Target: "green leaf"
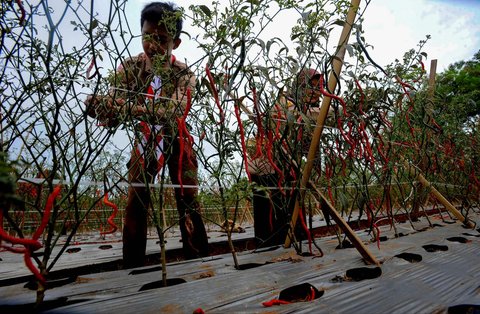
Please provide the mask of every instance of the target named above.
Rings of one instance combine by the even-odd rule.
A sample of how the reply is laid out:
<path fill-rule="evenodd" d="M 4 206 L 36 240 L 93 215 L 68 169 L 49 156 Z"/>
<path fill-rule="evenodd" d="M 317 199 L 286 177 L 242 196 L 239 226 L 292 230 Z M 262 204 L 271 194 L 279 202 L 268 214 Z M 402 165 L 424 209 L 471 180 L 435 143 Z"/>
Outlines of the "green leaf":
<path fill-rule="evenodd" d="M 89 31 L 91 32 L 92 31 L 99 25 L 98 20 L 94 19 L 90 25 Z"/>
<path fill-rule="evenodd" d="M 340 26 L 344 26 L 345 24 L 345 22 L 341 20 L 337 20 L 335 21 L 331 24 L 335 24 Z"/>
<path fill-rule="evenodd" d="M 353 57 L 354 53 L 352 45 L 348 44 L 346 45 L 346 49 L 348 52 L 350 57 Z"/>
<path fill-rule="evenodd" d="M 201 11 L 202 9 L 202 12 L 210 18 L 212 13 L 211 14 L 211 10 L 205 5 L 200 5 L 198 6 Z"/>
<path fill-rule="evenodd" d="M 265 50 L 265 43 L 262 39 L 258 38 L 256 38 L 257 43 L 260 45 L 263 51 Z M 268 53 L 268 48 L 267 51 Z"/>

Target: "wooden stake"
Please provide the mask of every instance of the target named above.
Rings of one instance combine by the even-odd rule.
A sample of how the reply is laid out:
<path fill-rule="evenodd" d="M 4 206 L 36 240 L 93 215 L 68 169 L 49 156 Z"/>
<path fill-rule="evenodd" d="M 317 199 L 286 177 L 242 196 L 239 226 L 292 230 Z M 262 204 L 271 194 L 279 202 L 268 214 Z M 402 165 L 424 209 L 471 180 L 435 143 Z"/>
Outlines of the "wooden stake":
<path fill-rule="evenodd" d="M 293 231 L 295 227 L 299 212 L 300 207 L 300 203 L 299 199 L 303 199 L 305 195 L 305 189 L 308 183 L 317 153 L 321 136 L 323 131 L 324 124 L 330 107 L 331 97 L 324 96 L 316 123 L 313 137 L 310 146 L 305 167 L 303 171 L 301 184 L 300 195 L 296 198 L 294 210 L 292 215 L 291 224 L 284 246 L 286 247 L 290 247 L 293 236 Z M 334 91 L 337 84 L 337 79 L 340 75 L 347 44 L 360 2 L 360 0 L 352 0 L 347 16 L 346 22 L 343 28 L 338 44 L 337 52 L 336 53 L 332 60 L 333 72 L 330 73 L 328 83 L 328 91 Z"/>
<path fill-rule="evenodd" d="M 434 100 L 436 75 L 437 61 L 436 59 L 431 60 L 429 79 L 428 84 L 428 94 L 427 101 L 425 105 L 425 109 L 427 118 L 425 122 L 427 124 L 429 124 L 432 118 L 433 114 Z M 412 189 L 414 189 L 415 195 L 413 201 L 411 214 L 415 217 L 417 216 L 420 208 L 422 206 L 424 207 L 428 202 L 428 194 L 425 195 L 423 186 L 417 183 L 413 185 Z M 425 150 L 429 149 L 428 142 L 429 144 L 432 134 L 431 130 L 427 129 L 426 134 L 427 140 L 423 141 L 422 149 Z M 427 156 L 423 155 L 421 162 L 421 171 L 425 172 L 428 162 Z"/>
<path fill-rule="evenodd" d="M 438 190 L 434 188 L 430 182 L 420 173 L 416 174 L 414 166 L 413 167 L 404 160 L 404 164 L 407 168 L 409 172 L 412 176 L 416 176 L 417 179 L 427 191 L 440 201 L 441 204 L 445 206 L 449 211 L 463 223 L 468 227 L 473 229 L 476 225 L 474 223 L 466 219 Z"/>
<path fill-rule="evenodd" d="M 308 185 L 313 189 L 318 196 L 324 201 L 327 206 L 327 209 L 330 215 L 336 223 L 342 230 L 350 240 L 357 250 L 360 253 L 367 263 L 374 264 L 378 266 L 380 265 L 379 261 L 376 258 L 368 249 L 361 240 L 341 216 L 337 212 L 334 207 L 322 193 L 312 184 Z"/>
<path fill-rule="evenodd" d="M 432 59 L 434 60 L 431 60 L 430 70 L 428 88 L 428 100 L 432 105 L 433 103 L 434 94 L 435 90 L 436 74 L 437 63 L 437 59 Z M 427 112 L 428 114 L 432 114 L 432 107 L 429 103 L 427 106 Z"/>
<path fill-rule="evenodd" d="M 445 206 L 453 215 L 468 227 L 473 229 L 476 225 L 471 221 L 465 218 L 441 193 L 433 187 L 429 181 L 421 174 L 418 174 L 417 178 L 418 180 L 431 194 L 440 201 L 441 204 Z"/>

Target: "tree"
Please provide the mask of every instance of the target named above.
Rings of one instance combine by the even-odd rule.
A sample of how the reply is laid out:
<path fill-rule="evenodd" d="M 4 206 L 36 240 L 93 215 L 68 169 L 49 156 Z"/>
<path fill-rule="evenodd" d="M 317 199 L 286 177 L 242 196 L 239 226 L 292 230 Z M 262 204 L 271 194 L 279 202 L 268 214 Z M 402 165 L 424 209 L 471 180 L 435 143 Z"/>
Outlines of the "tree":
<path fill-rule="evenodd" d="M 436 114 L 440 114 L 444 120 L 446 127 L 453 128 L 461 128 L 466 127 L 476 119 L 478 120 L 480 113 L 480 49 L 470 61 L 460 61 L 450 65 L 444 72 L 438 75 L 436 88 L 438 96 L 436 100 L 436 104 L 435 108 Z"/>

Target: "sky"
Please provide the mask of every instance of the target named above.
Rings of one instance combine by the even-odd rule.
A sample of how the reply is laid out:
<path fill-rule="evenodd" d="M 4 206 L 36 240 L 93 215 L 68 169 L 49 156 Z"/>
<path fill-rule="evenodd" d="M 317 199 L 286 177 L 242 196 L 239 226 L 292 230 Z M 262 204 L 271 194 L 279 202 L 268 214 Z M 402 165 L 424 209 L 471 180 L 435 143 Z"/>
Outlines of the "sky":
<path fill-rule="evenodd" d="M 411 48 L 415 48 L 419 41 L 430 35 L 431 39 L 427 41 L 424 50 L 428 55 L 428 60 L 438 59 L 437 71 L 443 71 L 448 65 L 461 60 L 470 60 L 476 52 L 480 50 L 480 0 L 404 0 L 400 1 L 388 0 L 373 0 L 365 12 L 365 19 L 364 26 L 366 41 L 375 47 L 370 54 L 374 60 L 378 60 L 380 64 L 386 64 L 392 59 L 402 57 L 403 53 Z"/>
<path fill-rule="evenodd" d="M 427 35 L 432 36 L 423 49 L 428 55 L 426 66 L 433 59 L 438 59 L 437 72 L 441 72 L 454 62 L 471 59 L 476 52 L 480 50 L 480 0 L 371 0 L 364 13 L 363 31 L 366 42 L 373 47 L 368 47 L 370 55 L 381 67 L 391 63 L 397 58 L 401 58 L 403 54 L 411 48 L 415 48 L 419 41 L 425 39 Z M 270 36 L 288 38 L 292 27 L 300 16 L 295 12 L 286 12 L 276 18 L 274 25 L 266 33 Z M 140 35 L 139 19 L 141 10 L 148 1 L 144 0 L 128 0 L 125 12 L 129 21 L 133 35 Z M 184 43 L 175 51 L 176 57 L 186 58 L 189 64 L 194 62 L 202 52 L 197 48 L 195 43 L 184 37 Z M 69 28 L 74 28 L 69 22 L 75 18 L 72 12 L 68 12 L 67 16 L 63 21 L 62 27 L 64 31 L 62 39 L 65 45 L 71 47 L 82 43 L 83 38 L 78 38 L 77 33 L 70 34 Z M 211 7 L 212 0 L 172 0 L 178 5 L 187 9 L 192 4 L 196 5 L 203 4 Z M 91 2 L 100 13 L 100 17 L 108 15 L 110 1 L 98 0 Z M 142 51 L 141 41 L 139 37 L 134 37 L 129 47 L 129 51 L 133 54 Z M 58 7 L 54 15 L 56 22 L 65 6 L 65 1 L 51 0 L 49 5 Z M 187 18 L 184 27 L 187 32 L 192 33 L 192 28 Z M 48 34 L 44 32 L 43 28 L 39 27 L 38 37 L 46 38 Z M 124 137 L 123 133 L 119 132 L 118 138 Z M 225 0 L 218 0 L 223 4 L 229 2 Z M 103 71 L 111 70 L 107 65 Z M 361 0 L 363 6 L 368 2 Z M 333 42 L 337 43 L 337 38 L 333 38 Z"/>
<path fill-rule="evenodd" d="M 437 72 L 441 72 L 454 62 L 471 59 L 480 48 L 480 0 L 370 0 L 364 15 L 363 31 L 366 42 L 374 48 L 368 48 L 371 56 L 377 63 L 383 66 L 393 62 L 397 58 L 401 58 L 405 52 L 412 48 L 416 48 L 420 40 L 425 40 L 427 35 L 431 36 L 423 50 L 428 54 L 427 66 L 432 59 L 438 59 Z M 274 28 L 279 36 L 290 33 L 290 28 L 299 16 L 292 12 L 292 19 L 287 15 L 280 17 Z M 148 1 L 144 0 L 131 0 L 128 4 L 132 18 L 138 18 L 141 10 Z M 193 4 L 204 4 L 211 7 L 211 0 L 178 0 L 173 2 L 186 8 Z M 190 55 L 195 48 L 188 45 L 182 44 L 175 53 L 179 55 Z M 189 28 L 188 20 L 184 26 L 187 32 Z M 367 2 L 362 0 L 360 5 L 364 7 Z M 137 48 L 141 50 L 139 43 Z"/>
<path fill-rule="evenodd" d="M 411 49 L 416 48 L 420 40 L 425 40 L 427 35 L 431 36 L 422 50 L 427 53 L 427 59 L 423 61 L 429 72 L 431 59 L 437 59 L 437 74 L 446 69 L 449 65 L 462 60 L 470 60 L 476 52 L 480 50 L 480 0 L 371 0 L 363 14 L 364 21 L 362 25 L 366 43 L 370 45 L 368 49 L 370 55 L 379 65 L 384 66 L 394 62 L 396 58 L 401 59 L 404 53 Z M 298 12 L 286 12 L 278 16 L 274 24 L 265 31 L 266 35 L 281 37 L 285 42 L 289 39 L 291 28 L 296 22 L 300 16 Z M 174 52 L 177 57 L 186 58 L 190 64 L 197 60 L 204 53 L 193 44 L 185 37 L 179 48 Z M 140 12 L 148 0 L 129 0 L 128 5 L 129 17 L 134 21 L 139 19 Z M 185 8 L 188 12 L 189 5 L 206 5 L 212 7 L 211 0 L 177 0 L 173 2 Z M 195 33 L 187 19 L 184 25 L 184 30 L 190 34 Z M 131 48 L 140 52 L 142 48 L 139 38 Z M 133 31 L 140 33 L 139 23 L 132 23 Z M 361 0 L 362 11 L 367 2 Z M 339 38 L 332 38 L 332 42 L 337 43 Z M 225 0 L 221 0 L 220 4 L 229 3 Z M 355 41 L 352 37 L 350 42 Z"/>

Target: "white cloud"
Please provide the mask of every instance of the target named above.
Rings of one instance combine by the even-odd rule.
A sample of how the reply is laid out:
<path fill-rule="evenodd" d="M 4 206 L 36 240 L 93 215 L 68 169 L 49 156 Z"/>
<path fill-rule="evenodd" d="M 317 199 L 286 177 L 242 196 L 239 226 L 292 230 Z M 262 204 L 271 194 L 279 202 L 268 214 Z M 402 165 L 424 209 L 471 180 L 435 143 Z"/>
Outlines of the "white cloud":
<path fill-rule="evenodd" d="M 478 9 L 480 9 L 480 2 L 475 5 L 454 1 L 402 0 L 404 1 L 372 1 L 365 14 L 364 28 L 367 42 L 375 46 L 371 54 L 381 64 L 386 64 L 403 55 L 404 52 L 411 48 L 415 48 L 419 41 L 425 39 L 425 35 L 431 35 L 431 39 L 425 45 L 424 50 L 428 55 L 429 59 L 438 59 L 438 66 L 437 71 L 443 71 L 449 64 L 462 60 L 471 59 L 473 55 L 480 47 L 480 25 Z"/>

